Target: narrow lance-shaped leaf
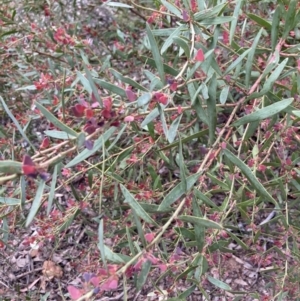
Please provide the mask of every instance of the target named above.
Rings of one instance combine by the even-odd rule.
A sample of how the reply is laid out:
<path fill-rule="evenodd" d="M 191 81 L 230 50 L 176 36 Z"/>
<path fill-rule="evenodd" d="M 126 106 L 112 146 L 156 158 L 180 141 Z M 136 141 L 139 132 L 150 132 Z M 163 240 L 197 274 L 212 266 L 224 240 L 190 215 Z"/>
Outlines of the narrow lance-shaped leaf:
<path fill-rule="evenodd" d="M 142 268 L 137 278 L 137 291 L 140 291 L 143 286 L 145 283 L 147 279 L 152 264 L 150 260 L 147 260 L 143 263 Z"/>
<path fill-rule="evenodd" d="M 183 24 L 175 29 L 171 34 L 167 34 L 168 38 L 165 41 L 161 48 L 161 55 L 163 55 L 168 49 L 172 44 L 173 46 L 173 40 L 174 38 L 179 36 L 183 30 L 185 30 L 187 26 L 185 25 L 187 24 Z M 151 32 L 154 34 L 155 29 Z"/>
<path fill-rule="evenodd" d="M 276 45 L 278 41 L 278 35 L 280 20 L 282 15 L 281 11 L 281 7 L 282 6 L 278 5 L 273 15 L 272 20 L 271 38 L 272 52 L 276 51 L 275 50 Z"/>
<path fill-rule="evenodd" d="M 284 39 L 288 36 L 290 31 L 293 30 L 294 25 L 295 21 L 295 16 L 297 11 L 297 7 L 296 7 L 299 2 L 298 0 L 290 0 L 288 5 L 287 6 L 288 8 L 285 14 L 284 19 L 285 21 L 284 30 L 283 34 L 282 39 Z"/>
<path fill-rule="evenodd" d="M 213 78 L 212 76 L 208 91 L 209 97 L 207 101 L 207 113 L 208 117 L 209 137 L 209 142 L 211 146 L 214 142 L 215 138 L 215 134 L 217 119 L 216 104 L 216 100 L 217 82 L 216 75 L 214 72 Z"/>
<path fill-rule="evenodd" d="M 231 44 L 233 40 L 234 35 L 236 31 L 236 28 L 239 17 L 240 10 L 242 3 L 243 5 L 243 0 L 239 0 L 235 6 L 234 12 L 233 15 L 236 18 L 231 22 L 230 26 L 230 30 L 229 43 Z"/>
<path fill-rule="evenodd" d="M 219 15 L 220 12 L 225 9 L 225 8 L 228 4 L 228 2 L 223 3 L 212 7 L 213 8 L 206 9 L 206 1 L 198 0 L 198 4 L 199 12 L 195 13 L 193 18 L 194 18 L 195 21 L 199 21 Z"/>
<path fill-rule="evenodd" d="M 48 200 L 47 211 L 47 212 L 48 217 L 52 208 L 53 201 L 55 192 L 57 178 L 58 168 L 58 164 L 56 164 L 54 168 L 54 170 L 52 175 L 51 184 Z"/>
<path fill-rule="evenodd" d="M 77 137 L 77 133 L 71 128 L 64 124 L 58 119 L 49 111 L 42 105 L 36 101 L 35 100 L 35 104 L 36 106 L 46 118 L 49 121 L 58 128 L 65 132 L 73 137 Z"/>
<path fill-rule="evenodd" d="M 197 227 L 194 227 L 195 234 L 195 238 L 197 245 L 199 254 L 200 253 L 201 253 L 203 248 L 205 244 L 205 227 L 203 226 L 197 225 Z M 193 216 L 201 218 L 203 218 L 202 213 L 198 205 L 196 198 L 193 198 L 192 204 L 193 212 Z"/>
<path fill-rule="evenodd" d="M 125 202 L 127 202 L 135 211 L 137 215 L 145 221 L 149 223 L 157 226 L 157 224 L 147 213 L 135 199 L 132 195 L 126 188 L 126 187 L 121 184 L 120 183 L 121 190 L 125 198 Z"/>
<path fill-rule="evenodd" d="M 182 143 L 180 135 L 179 136 L 179 160 L 178 164 L 180 169 L 180 176 L 181 182 L 185 191 L 187 191 L 186 171 L 186 168 L 184 160 L 182 145 Z"/>
<path fill-rule="evenodd" d="M 90 84 L 92 91 L 92 92 L 94 95 L 94 96 L 99 104 L 102 109 L 103 107 L 103 103 L 101 98 L 98 92 L 98 90 L 94 82 L 94 80 L 89 70 L 86 66 L 85 64 L 84 66 L 85 72 L 88 80 Z"/>
<path fill-rule="evenodd" d="M 262 27 L 266 28 L 267 30 L 271 30 L 272 26 L 269 22 L 262 18 L 257 15 L 250 13 L 248 14 L 247 15 L 247 16 L 258 24 Z"/>
<path fill-rule="evenodd" d="M 245 79 L 245 83 L 246 87 L 249 87 L 250 83 L 251 74 L 252 70 L 253 59 L 255 54 L 255 52 L 257 45 L 260 40 L 261 35 L 263 31 L 262 27 L 256 36 L 253 42 L 251 47 L 251 51 L 249 53 L 247 61 L 245 68 L 246 74 Z"/>
<path fill-rule="evenodd" d="M 200 175 L 200 173 L 197 173 L 186 178 L 186 190 L 184 183 L 180 183 L 171 190 L 164 199 L 160 205 L 158 209 L 159 211 L 168 208 L 175 202 L 184 194 L 190 189 L 191 189 L 198 179 Z"/>
<path fill-rule="evenodd" d="M 116 130 L 118 128 L 114 127 L 110 127 L 108 130 L 95 141 L 94 146 L 92 150 L 85 149 L 69 162 L 69 163 L 64 167 L 69 168 L 83 161 L 92 155 L 96 152 L 101 148 L 102 148 L 104 142 L 106 142 L 112 135 Z"/>
<path fill-rule="evenodd" d="M 45 183 L 42 179 L 39 183 L 39 185 L 34 199 L 31 206 L 26 222 L 26 227 L 28 227 L 36 215 L 40 207 L 43 195 L 45 184 Z"/>
<path fill-rule="evenodd" d="M 105 248 L 104 241 L 104 229 L 103 220 L 102 218 L 99 222 L 98 231 L 98 241 L 99 239 L 98 247 L 100 251 L 102 261 L 105 268 L 107 267 L 106 260 Z"/>
<path fill-rule="evenodd" d="M 195 226 L 199 225 L 199 226 L 216 229 L 222 230 L 223 228 L 223 226 L 217 223 L 206 218 L 198 217 L 188 215 L 178 216 L 179 219 L 185 222 L 189 222 L 190 223 L 195 224 Z"/>
<path fill-rule="evenodd" d="M 218 25 L 231 22 L 235 20 L 235 17 L 227 16 L 223 17 L 218 17 L 205 19 L 199 22 L 202 25 Z"/>
<path fill-rule="evenodd" d="M 274 204 L 276 208 L 280 208 L 277 202 L 269 193 L 265 188 L 259 181 L 255 176 L 249 167 L 237 157 L 227 149 L 224 149 L 223 151 L 227 158 L 235 165 L 241 170 L 242 174 L 244 174 L 249 181 L 258 192 L 270 202 Z"/>
<path fill-rule="evenodd" d="M 172 123 L 168 131 L 168 133 L 167 138 L 169 143 L 173 143 L 174 139 L 175 139 L 182 116 L 182 114 L 178 116 Z"/>
<path fill-rule="evenodd" d="M 210 282 L 217 287 L 222 289 L 225 290 L 230 291 L 231 289 L 231 287 L 229 285 L 222 281 L 218 279 L 212 277 L 208 275 L 207 278 L 209 282 Z"/>
<path fill-rule="evenodd" d="M 250 123 L 261 120 L 271 117 L 287 108 L 294 100 L 293 98 L 289 98 L 272 104 L 248 115 L 246 115 L 241 118 L 235 122 L 234 122 L 232 126 L 238 127 L 239 126 L 248 123 Z"/>
<path fill-rule="evenodd" d="M 0 100 L 4 109 L 8 115 L 14 123 L 20 133 L 24 139 L 28 142 L 32 149 L 36 151 L 36 149 L 32 143 L 30 141 L 23 130 L 19 123 L 10 110 L 6 104 L 6 103 L 2 97 L 0 95 Z"/>
<path fill-rule="evenodd" d="M 179 37 L 175 37 L 174 36 L 173 41 L 177 44 L 183 49 L 185 54 L 188 60 L 190 57 L 190 49 L 188 43 L 183 38 Z"/>
<path fill-rule="evenodd" d="M 170 12 L 180 18 L 182 17 L 182 14 L 180 10 L 178 9 L 173 5 L 165 0 L 161 0 L 162 5 L 166 7 Z"/>
<path fill-rule="evenodd" d="M 224 74 L 225 75 L 227 74 L 241 63 L 242 61 L 246 56 L 252 49 L 250 47 L 249 49 L 245 51 L 232 63 L 231 64 L 225 71 Z"/>
<path fill-rule="evenodd" d="M 160 55 L 158 47 L 155 39 L 151 31 L 151 29 L 148 23 L 146 23 L 146 28 L 147 34 L 151 48 L 152 54 L 161 80 L 165 85 L 165 74 L 164 70 L 162 57 Z"/>

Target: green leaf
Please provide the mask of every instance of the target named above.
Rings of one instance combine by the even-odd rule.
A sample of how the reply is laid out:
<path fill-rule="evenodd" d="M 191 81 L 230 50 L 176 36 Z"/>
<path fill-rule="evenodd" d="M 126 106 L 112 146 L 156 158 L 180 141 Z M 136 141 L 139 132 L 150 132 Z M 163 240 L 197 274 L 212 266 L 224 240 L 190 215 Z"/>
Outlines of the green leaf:
<path fill-rule="evenodd" d="M 235 6 L 234 12 L 233 15 L 235 18 L 231 23 L 230 28 L 229 43 L 231 46 L 233 39 L 234 35 L 236 31 L 236 28 L 239 17 L 240 10 L 242 5 L 244 1 L 243 0 L 239 0 Z"/>
<path fill-rule="evenodd" d="M 131 208 L 133 208 L 138 216 L 148 223 L 158 226 L 156 222 L 152 219 L 142 207 L 135 199 L 131 194 L 126 188 L 126 187 L 121 184 L 120 183 L 121 190 L 125 198 L 125 202 L 129 204 Z"/>
<path fill-rule="evenodd" d="M 158 209 L 159 211 L 167 209 L 175 202 L 184 194 L 190 189 L 191 189 L 198 179 L 200 175 L 200 173 L 196 173 L 196 174 L 190 176 L 186 178 L 186 184 L 187 186 L 185 191 L 184 187 L 184 183 L 180 183 L 171 190 L 164 199 L 160 205 Z"/>
<path fill-rule="evenodd" d="M 148 23 L 146 21 L 146 28 L 147 34 L 151 48 L 152 54 L 161 80 L 165 85 L 165 74 L 164 70 L 162 57 L 160 55 L 158 47 L 155 39 L 151 31 L 151 29 Z"/>
<path fill-rule="evenodd" d="M 85 149 L 69 162 L 65 167 L 68 168 L 74 166 L 83 161 L 92 155 L 100 149 L 102 149 L 103 143 L 105 143 L 108 139 L 112 137 L 112 135 L 116 130 L 118 128 L 114 127 L 110 127 L 107 131 L 98 138 L 94 143 L 93 149 L 91 150 Z"/>
<path fill-rule="evenodd" d="M 241 118 L 231 125 L 237 127 L 244 124 L 262 120 L 271 117 L 287 108 L 294 100 L 293 98 L 288 98 L 263 108 L 256 111 L 248 115 L 246 115 Z"/>
<path fill-rule="evenodd" d="M 182 19 L 182 14 L 180 10 L 178 9 L 173 5 L 165 0 L 160 0 L 163 6 L 165 6 L 171 13 L 175 15 L 181 19 Z"/>
<path fill-rule="evenodd" d="M 176 37 L 178 37 L 185 29 L 186 31 L 187 26 L 184 24 L 182 24 L 170 33 L 171 32 L 167 32 L 167 35 L 168 37 L 163 44 L 161 48 L 161 55 L 163 55 L 173 43 L 173 39 Z M 152 33 L 157 32 L 154 30 L 152 30 Z"/>
<path fill-rule="evenodd" d="M 267 21 L 256 15 L 251 13 L 250 13 L 248 14 L 247 15 L 247 16 L 261 26 L 270 31 L 272 28 L 272 24 L 271 24 Z"/>
<path fill-rule="evenodd" d="M 143 226 L 140 219 L 139 218 L 135 210 L 132 207 L 132 212 L 134 223 L 134 224 L 136 227 L 140 241 L 144 249 L 145 247 L 146 249 L 147 244 L 144 233 Z M 126 202 L 126 199 L 125 200 Z"/>
<path fill-rule="evenodd" d="M 163 68 L 166 73 L 171 75 L 173 76 L 177 76 L 179 73 L 179 71 L 173 68 L 166 64 L 162 64 Z M 146 64 L 150 65 L 150 66 L 155 68 L 156 64 L 155 60 L 154 60 L 151 58 L 144 56 L 140 56 L 139 59 L 140 59 Z"/>
<path fill-rule="evenodd" d="M 180 168 L 180 176 L 181 182 L 183 186 L 183 190 L 187 191 L 186 171 L 186 168 L 184 160 L 181 137 L 179 135 L 179 159 L 177 160 L 179 168 Z"/>
<path fill-rule="evenodd" d="M 98 84 L 103 88 L 122 97 L 127 98 L 126 91 L 123 89 L 113 84 L 106 82 L 106 81 L 95 78 L 94 77 L 94 81 Z"/>
<path fill-rule="evenodd" d="M 195 139 L 205 136 L 208 134 L 208 129 L 204 129 L 206 130 L 203 130 L 187 137 L 181 140 L 183 144 Z M 176 147 L 179 145 L 179 141 L 178 141 L 164 147 L 160 149 L 159 150 L 159 151 L 166 150 L 171 148 Z"/>
<path fill-rule="evenodd" d="M 40 180 L 38 188 L 34 199 L 31 206 L 26 222 L 26 225 L 24 226 L 28 227 L 36 215 L 40 207 L 42 199 L 45 186 L 45 182 L 42 180 Z"/>
<path fill-rule="evenodd" d="M 100 219 L 98 229 L 98 247 L 100 251 L 101 259 L 105 268 L 107 267 L 106 258 L 105 250 L 104 239 L 104 230 L 103 219 Z"/>
<path fill-rule="evenodd" d="M 9 160 L 0 160 L 0 172 L 6 174 L 21 174 L 22 172 L 22 163 L 20 162 Z"/>
<path fill-rule="evenodd" d="M 20 199 L 5 197 L 0 197 L 0 203 L 8 206 L 12 206 L 19 205 L 21 204 L 21 200 Z"/>
<path fill-rule="evenodd" d="M 140 291 L 143 286 L 144 285 L 146 281 L 151 268 L 152 264 L 150 260 L 146 260 L 142 265 L 142 267 L 140 273 L 138 275 L 137 279 L 137 283 L 136 287 L 137 291 Z"/>
<path fill-rule="evenodd" d="M 107 260 L 117 264 L 122 264 L 127 263 L 130 259 L 131 261 L 131 257 L 128 256 L 123 254 L 118 253 L 114 253 L 110 248 L 105 245 L 104 246 L 104 250 L 105 256 Z M 100 251 L 99 245 L 98 243 L 97 245 Z"/>
<path fill-rule="evenodd" d="M 217 205 L 212 201 L 204 194 L 200 191 L 195 188 L 194 191 L 195 196 L 205 204 L 210 207 L 216 209 L 217 209 L 218 212 L 219 210 L 219 209 Z"/>
<path fill-rule="evenodd" d="M 235 61 L 230 64 L 226 70 L 225 69 L 224 75 L 228 74 L 228 73 L 240 64 L 247 54 L 251 52 L 252 50 L 252 48 L 250 48 L 248 49 L 241 54 Z"/>
<path fill-rule="evenodd" d="M 80 132 L 77 138 L 77 147 L 79 148 L 83 146 L 85 142 L 86 138 L 86 134 L 84 132 Z"/>
<path fill-rule="evenodd" d="M 91 87 L 92 91 L 93 94 L 99 104 L 102 109 L 103 107 L 103 103 L 101 98 L 98 92 L 98 90 L 94 82 L 94 80 L 89 70 L 84 63 L 84 68 L 86 75 Z"/>
<path fill-rule="evenodd" d="M 248 250 L 249 248 L 245 243 L 234 234 L 230 231 L 227 231 L 227 232 L 232 239 L 236 241 L 237 244 L 241 246 L 244 250 Z"/>
<path fill-rule="evenodd" d="M 78 134 L 71 128 L 64 124 L 59 120 L 50 112 L 42 105 L 36 101 L 35 100 L 35 104 L 36 106 L 46 118 L 46 119 L 61 130 L 69 134 L 73 137 L 77 137 Z"/>
<path fill-rule="evenodd" d="M 297 8 L 298 0 L 290 0 L 288 5 L 288 9 L 284 17 L 285 22 L 284 27 L 284 31 L 282 37 L 282 39 L 286 39 L 289 34 L 290 31 L 294 29 L 293 27 L 295 26 L 295 17 L 297 10 Z"/>
<path fill-rule="evenodd" d="M 226 16 L 224 17 L 218 17 L 205 19 L 201 21 L 199 21 L 199 24 L 208 26 L 209 25 L 219 25 L 224 23 L 228 23 L 234 21 L 235 19 L 235 17 L 230 16 Z"/>
<path fill-rule="evenodd" d="M 245 83 L 246 87 L 249 87 L 250 83 L 252 68 L 253 60 L 255 53 L 256 48 L 258 43 L 260 40 L 261 35 L 263 31 L 262 27 L 254 39 L 254 40 L 250 49 L 252 50 L 249 53 L 245 68 L 246 75 L 245 78 Z"/>
<path fill-rule="evenodd" d="M 155 118 L 159 116 L 159 111 L 157 107 L 149 113 L 146 117 L 141 124 L 142 129 L 143 128 L 149 123 L 155 119 Z"/>
<path fill-rule="evenodd" d="M 126 83 L 131 86 L 141 91 L 149 91 L 146 88 L 137 83 L 137 82 L 126 76 L 124 76 L 120 73 L 117 71 L 113 69 L 110 69 L 111 73 L 119 80 L 123 83 Z"/>
<path fill-rule="evenodd" d="M 158 105 L 158 109 L 160 113 L 160 117 L 163 130 L 166 137 L 168 137 L 168 130 L 167 123 L 166 123 L 164 110 L 162 109 L 161 105 Z"/>
<path fill-rule="evenodd" d="M 183 49 L 185 54 L 188 60 L 190 57 L 190 49 L 188 44 L 185 39 L 184 39 L 180 37 L 175 37 L 174 36 L 173 41 L 177 44 Z"/>
<path fill-rule="evenodd" d="M 196 245 L 197 243 L 198 252 L 201 253 L 205 244 L 205 227 L 198 224 L 195 228 L 194 226 L 195 237 Z M 193 216 L 201 218 L 203 218 L 202 212 L 201 211 L 196 200 L 196 198 L 193 198 L 192 204 L 193 212 Z"/>
<path fill-rule="evenodd" d="M 298 111 L 294 110 L 293 112 L 292 110 L 292 114 L 299 118 L 300 118 L 300 111 Z M 0 162 L 0 172 L 1 170 L 1 160 Z"/>
<path fill-rule="evenodd" d="M 263 87 L 262 90 L 256 93 L 254 93 L 248 97 L 246 98 L 249 100 L 265 95 L 266 93 L 270 91 L 274 83 L 278 78 L 283 70 L 288 61 L 288 58 L 284 59 L 271 74 L 265 82 Z M 271 63 L 270 66 L 272 65 Z M 279 54 L 278 55 L 279 57 Z M 268 69 L 268 66 L 267 67 Z"/>
<path fill-rule="evenodd" d="M 105 5 L 114 7 L 129 8 L 134 8 L 134 7 L 124 3 L 118 2 L 114 2 L 110 1 L 110 2 L 105 3 Z"/>
<path fill-rule="evenodd" d="M 253 186 L 262 196 L 266 198 L 266 200 L 272 203 L 277 207 L 275 208 L 279 208 L 279 206 L 275 199 L 273 198 L 265 188 L 259 181 L 255 176 L 249 167 L 237 157 L 227 149 L 224 149 L 223 152 L 230 161 L 240 169 L 242 173 L 246 176 L 248 180 Z"/>
<path fill-rule="evenodd" d="M 278 42 L 278 34 L 280 21 L 282 14 L 281 7 L 282 6 L 278 5 L 273 15 L 272 20 L 271 38 L 272 52 L 276 51 L 275 50 L 275 48 Z"/>
<path fill-rule="evenodd" d="M 181 300 L 186 300 L 189 295 L 191 295 L 196 288 L 197 287 L 195 284 L 193 285 L 188 288 L 177 297 Z"/>
<path fill-rule="evenodd" d="M 36 151 L 36 149 L 33 144 L 32 144 L 23 130 L 19 123 L 10 110 L 6 104 L 3 98 L 0 95 L 0 100 L 4 109 L 8 115 L 14 123 L 20 133 L 24 139 L 28 142 L 32 149 Z"/>
<path fill-rule="evenodd" d="M 43 133 L 47 136 L 57 139 L 67 140 L 71 139 L 75 139 L 76 137 L 77 136 L 72 136 L 69 134 L 65 132 L 56 130 L 48 130 L 44 131 L 45 132 Z"/>
<path fill-rule="evenodd" d="M 231 289 L 231 287 L 227 284 L 219 280 L 208 275 L 207 277 L 208 281 L 217 287 L 227 291 L 230 291 Z"/>
<path fill-rule="evenodd" d="M 230 87 L 226 85 L 226 86 L 222 88 L 220 95 L 220 102 L 221 104 L 225 104 L 228 98 L 229 89 Z"/>
<path fill-rule="evenodd" d="M 198 225 L 202 227 L 204 227 L 216 229 L 222 230 L 223 228 L 223 226 L 213 221 L 206 219 L 208 218 L 197 217 L 189 215 L 183 215 L 178 217 L 182 221 L 190 223 L 195 224 L 195 228 Z"/>
<path fill-rule="evenodd" d="M 90 83 L 86 77 L 81 73 L 79 71 L 75 72 L 77 73 L 77 78 L 79 79 L 82 84 L 85 90 L 90 94 L 92 93 L 92 88 Z M 73 82 L 72 86 L 74 84 Z"/>
<path fill-rule="evenodd" d="M 48 198 L 47 210 L 47 214 L 49 217 L 50 211 L 51 211 L 54 197 L 56 185 L 57 179 L 58 168 L 58 164 L 56 164 L 54 168 L 53 175 L 52 173 L 51 185 Z"/>
<path fill-rule="evenodd" d="M 179 127 L 182 116 L 182 114 L 178 116 L 172 123 L 168 131 L 167 136 L 168 142 L 171 143 L 173 142 L 176 136 L 178 128 Z"/>
<path fill-rule="evenodd" d="M 137 103 L 139 107 L 144 107 L 144 106 L 149 104 L 149 103 L 152 98 L 152 93 L 147 92 L 147 93 L 142 94 L 137 100 Z"/>
<path fill-rule="evenodd" d="M 214 142 L 215 140 L 215 135 L 217 120 L 216 102 L 216 98 L 217 84 L 216 74 L 214 73 L 211 79 L 211 80 L 208 91 L 209 97 L 207 101 L 207 114 L 208 118 L 209 136 L 209 143 L 211 146 Z"/>
<path fill-rule="evenodd" d="M 195 16 L 193 17 L 195 21 L 199 21 L 204 20 L 208 18 L 215 17 L 221 13 L 225 8 L 228 4 L 228 2 L 227 2 L 220 4 L 208 9 L 200 9 L 200 11 L 193 15 Z M 206 8 L 206 4 L 204 4 L 204 1 L 203 2 L 203 6 L 205 5 L 205 6 Z M 198 2 L 199 9 L 201 7 Z"/>

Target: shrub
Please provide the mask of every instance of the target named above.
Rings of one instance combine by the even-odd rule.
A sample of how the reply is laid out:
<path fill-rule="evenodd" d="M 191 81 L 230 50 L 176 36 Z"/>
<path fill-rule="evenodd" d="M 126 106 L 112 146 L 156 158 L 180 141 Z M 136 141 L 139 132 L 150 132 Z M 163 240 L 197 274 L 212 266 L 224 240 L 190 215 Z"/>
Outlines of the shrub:
<path fill-rule="evenodd" d="M 13 239 L 35 257 L 39 255 L 44 259 L 42 291 L 47 292 L 47 281 L 64 278 L 69 285 L 62 287 L 62 293 L 78 300 L 102 296 L 120 288 L 123 279 L 124 300 L 132 295 L 126 289 L 134 285 L 136 294 L 141 294 L 141 298 L 180 300 L 200 296 L 210 301 L 218 297 L 251 300 L 295 300 L 300 293 L 294 284 L 298 279 L 299 238 L 298 205 L 299 173 L 298 167 L 299 67 L 299 38 L 300 6 L 297 1 L 156 1 L 138 4 L 133 2 L 93 4 L 89 1 L 49 1 L 42 4 L 38 1 L 15 1 L 3 4 L 0 15 L 1 57 L 1 113 L 3 126 L 0 130 L 0 167 L 2 231 L 2 247 L 7 249 Z M 41 255 L 48 248 L 69 250 L 69 255 L 77 258 L 74 262 L 64 255 L 55 260 L 51 254 Z M 72 229 L 80 230 L 83 225 L 82 237 L 72 233 Z M 16 280 L 8 285 L 17 288 Z M 28 229 L 36 229 L 33 236 Z"/>

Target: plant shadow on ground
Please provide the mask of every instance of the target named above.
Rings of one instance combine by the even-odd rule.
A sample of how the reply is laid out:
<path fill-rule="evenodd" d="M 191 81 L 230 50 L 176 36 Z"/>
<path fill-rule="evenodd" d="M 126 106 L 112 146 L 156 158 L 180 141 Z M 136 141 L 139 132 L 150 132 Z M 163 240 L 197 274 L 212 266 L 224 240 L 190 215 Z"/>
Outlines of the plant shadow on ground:
<path fill-rule="evenodd" d="M 2 1 L 0 12 L 1 30 L 0 111 L 1 115 L 0 140 L 0 245 L 1 249 L 0 294 L 4 300 L 107 300 L 198 300 L 299 300 L 299 189 L 299 109 L 300 73 L 299 42 L 300 6 L 297 1 L 264 1 L 260 3 L 222 1 L 155 1 L 144 4 L 129 1 L 95 4 L 91 1 Z"/>

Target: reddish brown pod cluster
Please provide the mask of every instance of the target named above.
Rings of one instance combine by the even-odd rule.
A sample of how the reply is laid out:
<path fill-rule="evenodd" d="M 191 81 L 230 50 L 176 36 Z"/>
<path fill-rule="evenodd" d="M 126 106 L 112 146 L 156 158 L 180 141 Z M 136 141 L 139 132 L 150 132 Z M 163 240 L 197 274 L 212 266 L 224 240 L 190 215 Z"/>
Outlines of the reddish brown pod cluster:
<path fill-rule="evenodd" d="M 86 123 L 83 129 L 86 133 L 91 134 L 95 132 L 97 128 L 101 127 L 107 122 L 111 121 L 111 126 L 117 126 L 121 123 L 114 119 L 118 116 L 112 106 L 112 101 L 111 97 L 107 97 L 109 98 L 103 99 L 103 108 L 98 111 L 96 116 L 95 109 L 99 107 L 99 103 L 95 102 L 91 105 L 82 99 L 81 103 L 71 107 L 71 111 L 75 117 L 86 117 Z"/>
<path fill-rule="evenodd" d="M 22 168 L 23 174 L 33 178 L 37 178 L 38 174 L 39 175 L 41 179 L 45 181 L 49 179 L 50 178 L 50 174 L 43 170 L 43 168 L 33 162 L 32 158 L 28 155 L 24 155 L 22 164 Z"/>

